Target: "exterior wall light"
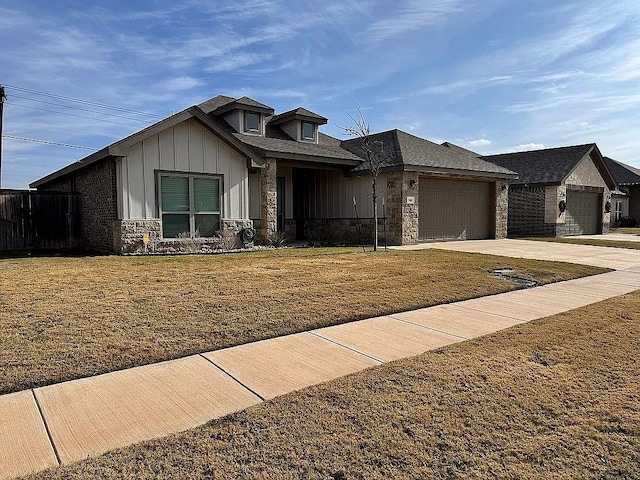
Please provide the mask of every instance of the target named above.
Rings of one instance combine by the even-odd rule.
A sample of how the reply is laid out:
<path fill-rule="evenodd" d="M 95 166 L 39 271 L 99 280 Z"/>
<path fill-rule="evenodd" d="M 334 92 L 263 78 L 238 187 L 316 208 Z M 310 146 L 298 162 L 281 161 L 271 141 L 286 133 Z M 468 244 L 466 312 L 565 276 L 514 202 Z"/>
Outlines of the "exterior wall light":
<path fill-rule="evenodd" d="M 558 205 L 559 210 L 561 214 L 565 212 L 566 208 L 566 202 L 565 200 L 561 200 Z"/>

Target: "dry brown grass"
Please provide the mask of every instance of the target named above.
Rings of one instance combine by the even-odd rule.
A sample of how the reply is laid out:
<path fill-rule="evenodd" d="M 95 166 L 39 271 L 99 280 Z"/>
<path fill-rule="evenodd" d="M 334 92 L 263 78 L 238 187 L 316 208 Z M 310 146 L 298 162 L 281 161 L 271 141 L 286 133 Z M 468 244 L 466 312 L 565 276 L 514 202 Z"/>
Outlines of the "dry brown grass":
<path fill-rule="evenodd" d="M 0 260 L 0 337 L 3 341 L 0 356 L 0 394 L 182 356 L 323 326 L 510 290 L 515 285 L 487 274 L 490 269 L 508 266 L 519 268 L 522 273 L 544 283 L 596 273 L 604 270 L 582 266 L 439 251 L 362 253 L 352 249 L 307 249 L 206 256 L 141 257 L 28 258 Z"/>
<path fill-rule="evenodd" d="M 640 250 L 640 238 L 638 242 L 624 241 L 593 239 L 570 237 L 532 237 L 530 238 L 523 238 L 524 240 L 528 240 L 549 242 L 573 244 L 597 246 Z"/>
<path fill-rule="evenodd" d="M 630 228 L 632 227 L 623 227 L 619 228 L 612 228 L 610 232 L 614 233 L 631 234 L 640 235 L 640 228 L 636 227 Z"/>
<path fill-rule="evenodd" d="M 157 479 L 236 478 L 380 479 L 399 478 L 434 479 L 640 479 L 640 291 L 427 353 L 420 356 L 379 366 L 344 378 L 287 395 L 185 433 L 123 449 L 80 463 L 48 471 L 30 478 L 84 479 L 89 478 Z"/>

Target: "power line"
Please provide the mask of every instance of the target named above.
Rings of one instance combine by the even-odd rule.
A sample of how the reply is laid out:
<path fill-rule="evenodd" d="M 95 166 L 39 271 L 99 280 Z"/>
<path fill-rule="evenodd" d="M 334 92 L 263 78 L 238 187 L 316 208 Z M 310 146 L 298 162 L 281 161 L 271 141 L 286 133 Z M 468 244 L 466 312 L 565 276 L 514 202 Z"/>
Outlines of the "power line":
<path fill-rule="evenodd" d="M 7 87 L 24 92 L 63 100 L 71 102 L 94 106 L 102 108 L 108 109 L 140 115 L 156 118 L 163 118 L 159 115 L 137 111 L 100 103 L 81 99 L 54 94 L 10 85 L 4 85 Z"/>
<path fill-rule="evenodd" d="M 63 147 L 69 148 L 89 150 L 93 151 L 97 151 L 98 149 L 91 147 L 87 147 L 68 144 L 61 143 L 50 141 L 23 137 L 11 135 L 2 135 L 2 138 L 27 142 L 37 143 L 41 144 L 58 146 Z"/>
<path fill-rule="evenodd" d="M 3 85 L 6 87 L 27 93 L 64 100 L 70 102 L 78 103 L 123 112 L 155 118 L 163 118 L 162 116 L 145 112 L 137 111 L 91 101 L 74 98 L 40 91 L 9 85 Z"/>
<path fill-rule="evenodd" d="M 62 105 L 58 103 L 44 101 L 44 100 L 35 99 L 12 94 L 11 98 L 16 98 L 45 104 L 50 105 L 68 108 L 81 111 L 98 114 L 104 115 L 105 112 L 101 112 L 96 110 L 87 109 L 75 106 L 69 105 Z M 146 123 L 149 121 L 146 119 L 137 119 L 121 115 L 110 113 L 106 113 L 108 115 L 111 117 L 115 117 L 137 122 L 142 122 Z"/>
<path fill-rule="evenodd" d="M 120 122 L 112 121 L 105 119 L 85 116 L 73 114 L 57 111 L 45 109 L 24 105 L 18 104 L 11 102 L 5 102 L 8 104 L 18 107 L 36 110 L 63 115 L 80 118 L 109 123 L 126 126 L 137 128 L 141 127 L 138 125 L 133 125 Z"/>

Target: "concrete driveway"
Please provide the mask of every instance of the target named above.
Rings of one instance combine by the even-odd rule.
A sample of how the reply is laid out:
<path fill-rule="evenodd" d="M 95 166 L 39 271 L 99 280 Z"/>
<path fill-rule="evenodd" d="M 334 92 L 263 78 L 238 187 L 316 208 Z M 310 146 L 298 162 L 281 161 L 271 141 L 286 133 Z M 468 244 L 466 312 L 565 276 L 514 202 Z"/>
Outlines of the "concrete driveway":
<path fill-rule="evenodd" d="M 432 248 L 465 252 L 496 255 L 509 257 L 568 262 L 619 270 L 636 269 L 640 268 L 640 250 L 605 247 L 513 239 L 503 239 L 501 240 L 474 240 L 424 243 L 390 248 L 402 250 L 419 250 Z M 625 241 L 637 241 L 631 237 L 640 238 L 634 235 L 611 234 L 607 235 L 584 236 L 584 238 L 607 240 L 625 238 Z"/>

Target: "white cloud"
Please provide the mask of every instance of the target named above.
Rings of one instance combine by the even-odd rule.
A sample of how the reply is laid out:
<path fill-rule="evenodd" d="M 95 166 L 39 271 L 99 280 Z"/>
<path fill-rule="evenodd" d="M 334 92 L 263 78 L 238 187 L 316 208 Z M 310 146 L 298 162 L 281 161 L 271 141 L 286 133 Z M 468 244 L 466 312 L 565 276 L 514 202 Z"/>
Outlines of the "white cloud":
<path fill-rule="evenodd" d="M 471 141 L 468 142 L 468 145 L 472 147 L 484 147 L 492 144 L 492 141 L 484 138 L 480 139 Z"/>
<path fill-rule="evenodd" d="M 534 142 L 526 144 L 521 144 L 516 147 L 515 147 L 514 151 L 520 152 L 525 151 L 537 150 L 544 149 L 545 145 L 541 143 L 532 143 Z"/>
<path fill-rule="evenodd" d="M 453 15 L 460 13 L 466 2 L 459 0 L 433 0 L 429 1 L 419 0 L 406 0 L 402 4 L 392 7 L 393 11 L 398 11 L 397 15 L 375 22 L 367 28 L 368 38 L 374 41 L 381 41 L 391 37 L 441 23 L 447 18 Z"/>

